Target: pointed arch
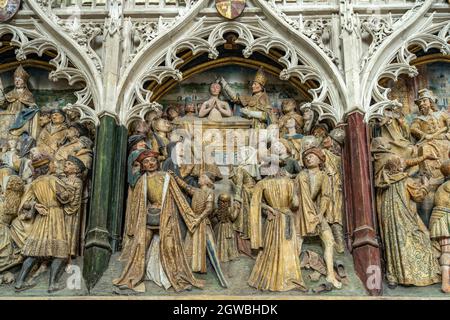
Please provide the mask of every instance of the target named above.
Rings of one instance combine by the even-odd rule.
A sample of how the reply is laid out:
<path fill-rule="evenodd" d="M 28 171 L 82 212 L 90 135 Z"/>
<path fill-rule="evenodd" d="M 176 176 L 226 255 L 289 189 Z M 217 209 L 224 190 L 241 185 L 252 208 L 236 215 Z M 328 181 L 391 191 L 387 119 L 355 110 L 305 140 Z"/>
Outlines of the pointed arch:
<path fill-rule="evenodd" d="M 151 104 L 153 92 L 144 88 L 144 83 L 151 80 L 161 83 L 168 77 L 180 81 L 184 78 L 179 68 L 183 60 L 176 54 L 181 50 L 186 49 L 191 51 L 195 54 L 206 53 L 210 59 L 216 59 L 219 55 L 217 48 L 225 43 L 224 34 L 228 32 L 233 32 L 238 36 L 236 42 L 244 47 L 242 54 L 247 59 L 252 53 L 257 52 L 267 54 L 272 49 L 279 49 L 285 54 L 277 60 L 284 68 L 279 75 L 282 80 L 287 80 L 292 77 L 298 78 L 302 82 L 313 80 L 319 83 L 319 87 L 308 91 L 313 99 L 308 106 L 316 110 L 320 119 L 329 119 L 335 123 L 341 121 L 346 105 L 346 88 L 342 77 L 337 67 L 326 55 L 307 40 L 300 37 L 291 42 L 285 39 L 292 39 L 292 35 L 288 34 L 270 19 L 263 22 L 261 18 L 251 24 L 245 24 L 234 21 L 211 25 L 207 25 L 201 17 L 198 21 L 185 19 L 182 31 L 175 34 L 150 46 L 135 59 L 132 65 L 127 68 L 128 72 L 124 73 L 119 86 L 119 98 L 122 102 L 121 109 L 118 113 L 122 123 L 126 123 L 128 115 L 132 113 L 133 105 Z"/>

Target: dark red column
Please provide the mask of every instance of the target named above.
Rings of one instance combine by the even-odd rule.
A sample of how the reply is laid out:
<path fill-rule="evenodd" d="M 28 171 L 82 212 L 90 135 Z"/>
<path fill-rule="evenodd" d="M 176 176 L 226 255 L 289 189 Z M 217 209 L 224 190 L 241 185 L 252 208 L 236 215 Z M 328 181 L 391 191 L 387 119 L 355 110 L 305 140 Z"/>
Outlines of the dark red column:
<path fill-rule="evenodd" d="M 369 132 L 367 124 L 363 120 L 364 115 L 359 112 L 353 112 L 347 116 L 346 137 L 343 156 L 346 215 L 346 220 L 348 239 L 348 244 L 353 256 L 355 269 L 357 274 L 363 282 L 366 288 L 371 295 L 381 295 L 381 271 L 380 250 L 377 235 L 376 216 L 374 198 L 373 192 L 371 155 L 369 149 Z"/>

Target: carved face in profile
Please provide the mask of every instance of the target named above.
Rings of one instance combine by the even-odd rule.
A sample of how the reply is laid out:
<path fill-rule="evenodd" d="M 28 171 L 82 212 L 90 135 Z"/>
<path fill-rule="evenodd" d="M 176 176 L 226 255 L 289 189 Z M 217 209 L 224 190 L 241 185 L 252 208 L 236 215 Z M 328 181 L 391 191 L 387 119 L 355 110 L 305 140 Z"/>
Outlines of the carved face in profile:
<path fill-rule="evenodd" d="M 422 115 L 428 115 L 430 112 L 432 108 L 430 99 L 426 98 L 419 100 L 419 110 Z"/>
<path fill-rule="evenodd" d="M 145 121 L 148 123 L 146 124 L 151 124 L 152 121 L 158 116 L 158 112 L 157 112 L 153 110 L 151 111 L 149 111 L 145 116 Z"/>
<path fill-rule="evenodd" d="M 304 157 L 304 161 L 306 166 L 308 169 L 315 168 L 320 166 L 321 162 L 320 158 L 315 154 L 313 153 L 309 153 Z"/>
<path fill-rule="evenodd" d="M 25 82 L 23 78 L 19 77 L 15 77 L 14 80 L 14 84 L 17 89 L 20 89 L 25 87 Z"/>
<path fill-rule="evenodd" d="M 53 124 L 62 124 L 65 120 L 65 118 L 63 114 L 59 112 L 56 112 L 51 114 L 51 120 Z"/>
<path fill-rule="evenodd" d="M 212 96 L 218 96 L 220 94 L 221 90 L 221 85 L 218 83 L 212 83 L 210 87 L 210 92 Z"/>
<path fill-rule="evenodd" d="M 142 159 L 141 166 L 142 170 L 148 172 L 153 172 L 157 170 L 158 168 L 158 160 L 154 157 L 148 157 L 143 160 Z"/>
<path fill-rule="evenodd" d="M 169 133 L 172 129 L 172 127 L 169 121 L 165 119 L 159 118 L 156 124 L 156 127 L 157 131 Z"/>
<path fill-rule="evenodd" d="M 255 94 L 261 92 L 263 89 L 262 85 L 259 83 L 255 81 L 252 84 L 252 92 Z"/>
<path fill-rule="evenodd" d="M 39 115 L 38 122 L 39 126 L 43 127 L 48 124 L 51 120 L 51 118 L 50 114 L 46 113 L 42 113 Z"/>

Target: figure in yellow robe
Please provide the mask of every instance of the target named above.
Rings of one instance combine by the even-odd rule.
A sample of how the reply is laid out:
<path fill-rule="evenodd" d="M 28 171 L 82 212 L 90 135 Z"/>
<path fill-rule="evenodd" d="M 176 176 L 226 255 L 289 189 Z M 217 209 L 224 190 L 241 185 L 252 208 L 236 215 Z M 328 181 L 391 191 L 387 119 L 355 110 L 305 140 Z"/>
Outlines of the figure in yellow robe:
<path fill-rule="evenodd" d="M 167 173 L 158 171 L 158 153 L 148 150 L 142 149 L 136 161 L 141 165 L 142 174 L 130 193 L 127 202 L 126 222 L 123 251 L 119 260 L 124 261 L 125 265 L 121 275 L 118 279 L 113 280 L 113 284 L 121 288 L 125 287 L 137 291 L 146 291 L 143 282 L 146 269 L 146 256 L 149 239 L 158 240 L 157 253 L 157 261 L 160 265 L 159 270 L 164 273 L 163 278 L 168 280 L 165 283 L 173 287 L 176 292 L 189 289 L 193 286 L 202 288 L 203 283 L 195 278 L 189 265 L 182 241 L 179 223 L 178 214 L 182 216 L 189 230 L 193 232 L 201 220 L 192 211 L 174 179 Z M 147 225 L 148 212 L 156 210 L 160 211 L 159 227 L 155 230 L 149 229 Z M 158 238 L 152 235 L 159 231 Z"/>
<path fill-rule="evenodd" d="M 294 188 L 294 182 L 288 178 L 284 177 L 269 177 L 257 183 L 251 200 L 250 221 L 250 231 L 251 245 L 253 249 L 262 249 L 259 253 L 248 282 L 249 285 L 260 290 L 267 291 L 286 291 L 295 289 L 306 290 L 302 276 L 298 252 L 298 246 L 292 209 L 298 208 L 298 200 Z M 268 213 L 264 239 L 262 228 L 262 211 L 263 207 Z"/>
<path fill-rule="evenodd" d="M 386 266 L 386 275 L 388 283 L 392 287 L 398 284 L 407 285 L 426 286 L 440 281 L 440 270 L 437 258 L 434 255 L 429 233 L 426 227 L 418 215 L 413 202 L 421 202 L 428 193 L 427 186 L 416 183 L 404 170 L 406 166 L 405 162 L 397 155 L 389 155 L 384 166 L 385 174 L 385 179 L 376 186 L 380 189 L 379 205 L 380 227 L 385 250 Z"/>

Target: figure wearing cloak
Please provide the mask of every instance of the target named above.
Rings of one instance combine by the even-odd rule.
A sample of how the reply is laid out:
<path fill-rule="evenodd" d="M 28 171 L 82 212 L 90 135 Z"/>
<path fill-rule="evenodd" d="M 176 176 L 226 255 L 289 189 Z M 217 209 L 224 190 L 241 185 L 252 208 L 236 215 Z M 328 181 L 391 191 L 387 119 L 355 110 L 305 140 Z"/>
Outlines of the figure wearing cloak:
<path fill-rule="evenodd" d="M 237 235 L 234 230 L 233 223 L 236 219 L 238 214 L 237 208 L 231 204 L 231 197 L 227 194 L 220 194 L 218 200 L 218 208 L 216 209 L 214 215 L 218 218 L 218 223 L 215 228 L 216 228 L 217 249 L 219 258 L 221 262 L 227 262 L 236 259 L 239 255 L 237 244 Z"/>
<path fill-rule="evenodd" d="M 21 65 L 14 71 L 14 82 L 15 88 L 3 97 L 0 94 L 0 106 L 7 102 L 7 111 L 16 114 L 16 117 L 14 122 L 9 129 L 12 135 L 19 136 L 23 131 L 28 131 L 33 128 L 25 128 L 25 126 L 30 120 L 34 118 L 39 109 L 35 102 L 34 98 L 27 86 L 27 82 L 29 78 L 29 74 L 24 69 Z M 35 139 L 37 132 L 29 132 Z M 37 120 L 32 126 L 37 130 Z"/>
<path fill-rule="evenodd" d="M 146 258 L 147 244 L 150 239 L 159 241 L 156 248 L 157 254 L 154 260 L 149 262 L 149 268 L 157 269 L 165 280 L 161 285 L 172 286 L 177 292 L 189 289 L 193 286 L 201 288 L 204 284 L 195 278 L 190 267 L 182 242 L 178 218 L 178 213 L 182 216 L 189 230 L 193 232 L 200 222 L 201 217 L 196 216 L 192 211 L 174 179 L 168 174 L 157 170 L 158 166 L 157 158 L 159 154 L 148 150 L 142 150 L 137 160 L 141 165 L 143 173 L 137 181 L 127 201 L 126 223 L 123 248 L 120 260 L 126 262 L 121 277 L 113 280 L 113 284 L 120 287 L 126 287 L 141 292 L 146 291 L 143 282 L 146 270 Z M 159 226 L 155 232 L 159 229 L 159 237 L 152 237 L 154 232 L 147 227 L 148 212 L 155 211 L 160 211 Z M 150 158 L 154 163 L 145 164 L 146 168 L 144 169 L 145 160 Z M 152 266 L 158 262 L 160 266 Z"/>
<path fill-rule="evenodd" d="M 294 187 L 294 182 L 288 178 L 284 177 L 269 177 L 257 183 L 251 200 L 250 215 L 250 231 L 251 245 L 252 249 L 262 249 L 259 253 L 247 284 L 262 291 L 287 291 L 295 289 L 305 290 L 305 287 L 302 276 L 298 252 L 298 241 L 295 232 L 295 227 L 292 210 L 298 207 L 298 199 Z M 265 227 L 265 235 L 263 239 L 262 220 L 262 209 L 266 209 L 268 215 Z"/>
<path fill-rule="evenodd" d="M 215 242 L 214 235 L 209 217 L 213 213 L 214 207 L 213 175 L 206 173 L 202 173 L 199 178 L 199 188 L 192 187 L 179 177 L 171 173 L 180 187 L 192 197 L 192 210 L 197 217 L 201 217 L 200 223 L 196 229 L 187 233 L 185 240 L 185 244 L 186 252 L 191 262 L 192 272 L 207 273 L 206 255 L 208 255 L 211 263 L 216 273 L 220 283 L 223 287 L 227 287 L 228 285 L 222 271 Z"/>
<path fill-rule="evenodd" d="M 221 77 L 220 82 L 221 86 L 233 102 L 241 104 L 244 107 L 240 110 L 243 116 L 252 120 L 252 128 L 266 128 L 268 125 L 277 121 L 272 111 L 272 108 L 269 97 L 265 91 L 264 87 L 266 83 L 267 79 L 262 68 L 260 68 L 257 72 L 254 80 L 252 84 L 252 95 L 248 96 L 236 94 L 226 81 Z"/>
<path fill-rule="evenodd" d="M 421 202 L 428 193 L 427 184 L 421 185 L 417 183 L 404 172 L 406 165 L 398 155 L 390 155 L 386 160 L 384 168 L 385 172 L 383 181 L 375 186 L 380 188 L 380 195 L 378 199 L 380 211 L 380 222 L 383 242 L 384 242 L 386 262 L 386 276 L 390 287 L 398 284 L 407 285 L 426 286 L 440 281 L 438 260 L 434 255 L 429 233 L 417 213 L 413 202 Z"/>

